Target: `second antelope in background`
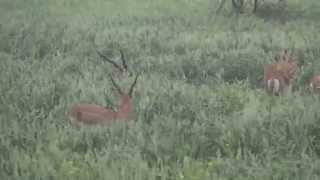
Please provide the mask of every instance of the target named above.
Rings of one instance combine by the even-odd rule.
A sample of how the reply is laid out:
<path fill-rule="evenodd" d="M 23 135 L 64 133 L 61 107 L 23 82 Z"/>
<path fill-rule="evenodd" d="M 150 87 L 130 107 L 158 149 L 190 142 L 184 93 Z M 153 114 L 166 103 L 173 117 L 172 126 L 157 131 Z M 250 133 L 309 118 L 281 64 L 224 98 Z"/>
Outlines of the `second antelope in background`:
<path fill-rule="evenodd" d="M 276 62 L 272 64 L 268 65 L 264 67 L 264 73 L 263 82 L 266 89 L 269 94 L 278 95 L 291 91 L 291 88 L 294 77 L 298 69 L 297 61 L 291 56 L 288 54 L 287 50 L 284 50 L 281 54 L 275 57 Z"/>
<path fill-rule="evenodd" d="M 320 74 L 316 75 L 315 75 L 310 79 L 309 84 L 309 85 L 311 92 L 312 92 L 316 94 L 319 94 L 320 96 Z"/>

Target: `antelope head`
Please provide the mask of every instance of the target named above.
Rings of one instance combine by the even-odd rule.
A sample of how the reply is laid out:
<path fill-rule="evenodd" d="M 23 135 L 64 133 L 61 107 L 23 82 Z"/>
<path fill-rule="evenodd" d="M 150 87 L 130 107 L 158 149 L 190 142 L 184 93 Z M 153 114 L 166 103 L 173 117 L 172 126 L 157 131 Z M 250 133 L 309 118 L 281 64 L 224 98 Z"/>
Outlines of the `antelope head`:
<path fill-rule="evenodd" d="M 133 90 L 137 82 L 139 75 L 140 74 L 137 74 L 127 93 L 124 93 L 112 77 L 111 75 L 110 78 L 110 79 L 113 85 L 118 92 L 118 93 L 120 96 L 120 100 L 118 106 L 117 115 L 117 119 L 127 120 L 128 119 L 131 112 L 132 105 L 131 100 L 132 100 Z"/>
<path fill-rule="evenodd" d="M 294 78 L 294 76 L 298 71 L 299 69 L 297 61 L 293 56 L 292 54 L 290 55 L 289 56 L 288 51 L 286 48 L 281 56 L 279 63 L 281 66 L 280 72 L 281 70 L 287 80 L 290 81 Z"/>

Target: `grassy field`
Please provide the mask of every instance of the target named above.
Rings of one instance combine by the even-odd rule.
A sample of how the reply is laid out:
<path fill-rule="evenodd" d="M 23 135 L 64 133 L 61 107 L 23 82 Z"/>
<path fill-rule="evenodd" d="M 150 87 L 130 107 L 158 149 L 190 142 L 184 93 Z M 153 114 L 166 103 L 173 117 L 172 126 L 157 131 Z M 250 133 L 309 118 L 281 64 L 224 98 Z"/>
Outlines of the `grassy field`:
<path fill-rule="evenodd" d="M 320 2 L 316 0 L 289 0 L 285 10 L 262 5 L 256 14 L 246 13 L 238 15 L 232 13 L 228 3 L 218 15 L 211 11 L 219 5 L 213 0 L 58 0 L 0 0 L 0 179 L 53 179 L 80 180 L 97 179 L 120 180 L 203 180 L 207 179 L 234 180 L 316 180 L 320 179 L 320 100 L 305 90 L 305 82 L 312 72 L 320 72 L 320 20 Z M 117 103 L 108 75 L 113 69 L 97 55 L 96 49 L 112 57 L 119 57 L 119 48 L 123 48 L 131 69 L 142 74 L 134 94 L 134 127 L 130 128 L 120 123 L 108 128 L 73 128 L 65 118 L 65 113 L 71 105 L 81 102 L 92 102 L 111 108 Z M 282 48 L 289 48 L 298 55 L 300 64 L 313 63 L 302 70 L 292 94 L 284 97 L 270 97 L 260 88 L 264 65 L 271 62 L 275 54 Z M 132 77 L 119 82 L 122 87 L 130 86 Z"/>

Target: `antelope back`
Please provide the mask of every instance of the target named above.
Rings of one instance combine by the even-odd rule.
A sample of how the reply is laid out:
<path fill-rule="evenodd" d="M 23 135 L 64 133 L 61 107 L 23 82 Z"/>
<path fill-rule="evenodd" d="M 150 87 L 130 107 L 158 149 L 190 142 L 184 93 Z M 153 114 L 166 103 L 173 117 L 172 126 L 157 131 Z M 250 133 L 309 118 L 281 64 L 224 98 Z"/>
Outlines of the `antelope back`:
<path fill-rule="evenodd" d="M 78 104 L 80 105 L 73 106 L 67 114 L 68 117 L 71 123 L 72 124 L 79 127 L 81 125 L 96 125 L 98 124 L 103 125 L 107 125 L 116 119 L 116 112 L 113 111 L 105 108 L 101 106 L 94 104 Z"/>

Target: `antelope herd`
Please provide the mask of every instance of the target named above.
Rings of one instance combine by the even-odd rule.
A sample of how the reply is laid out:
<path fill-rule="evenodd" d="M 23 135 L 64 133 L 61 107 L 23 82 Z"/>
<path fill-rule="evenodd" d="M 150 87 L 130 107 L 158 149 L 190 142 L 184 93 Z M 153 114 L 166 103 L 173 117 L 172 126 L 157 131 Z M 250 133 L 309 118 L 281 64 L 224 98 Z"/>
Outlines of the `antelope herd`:
<path fill-rule="evenodd" d="M 122 121 L 129 122 L 132 108 L 132 102 L 133 90 L 137 82 L 139 75 L 137 74 L 134 79 L 128 92 L 126 93 L 122 91 L 113 78 L 115 75 L 118 79 L 129 78 L 132 74 L 129 70 L 122 50 L 120 50 L 121 66 L 98 51 L 97 52 L 101 58 L 115 67 L 115 71 L 109 76 L 111 84 L 115 87 L 120 96 L 119 104 L 116 111 L 96 104 L 81 103 L 73 106 L 67 111 L 67 117 L 72 124 L 77 127 L 83 126 L 96 125 L 108 126 L 117 121 Z M 263 80 L 264 88 L 269 95 L 275 95 L 277 96 L 286 94 L 291 91 L 291 88 L 294 81 L 299 70 L 297 59 L 287 52 L 289 50 L 284 50 L 274 58 L 274 63 L 266 65 L 264 68 Z M 310 79 L 309 84 L 310 91 L 316 94 L 320 94 L 320 73 L 319 75 L 315 75 Z"/>

